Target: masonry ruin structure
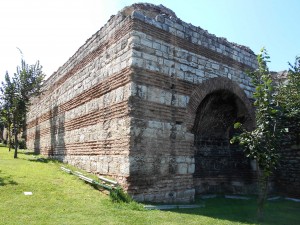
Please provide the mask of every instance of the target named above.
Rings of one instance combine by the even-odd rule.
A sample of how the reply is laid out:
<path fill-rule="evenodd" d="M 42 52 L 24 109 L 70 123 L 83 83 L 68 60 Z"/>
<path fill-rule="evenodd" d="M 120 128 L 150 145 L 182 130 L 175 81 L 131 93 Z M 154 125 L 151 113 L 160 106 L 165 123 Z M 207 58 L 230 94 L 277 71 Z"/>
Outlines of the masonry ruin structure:
<path fill-rule="evenodd" d="M 113 17 L 97 32 L 61 67 L 45 82 L 41 95 L 33 99 L 27 118 L 27 147 L 47 156 L 69 163 L 93 173 L 114 177 L 133 198 L 139 201 L 166 202 L 192 202 L 195 194 L 218 193 L 232 193 L 243 194 L 252 193 L 255 188 L 255 166 L 237 146 L 228 144 L 234 134 L 233 123 L 239 121 L 248 129 L 255 127 L 254 114 L 251 98 L 254 89 L 245 71 L 257 69 L 256 55 L 248 48 L 215 36 L 200 28 L 180 20 L 171 9 L 150 4 L 135 4 L 125 8 Z"/>

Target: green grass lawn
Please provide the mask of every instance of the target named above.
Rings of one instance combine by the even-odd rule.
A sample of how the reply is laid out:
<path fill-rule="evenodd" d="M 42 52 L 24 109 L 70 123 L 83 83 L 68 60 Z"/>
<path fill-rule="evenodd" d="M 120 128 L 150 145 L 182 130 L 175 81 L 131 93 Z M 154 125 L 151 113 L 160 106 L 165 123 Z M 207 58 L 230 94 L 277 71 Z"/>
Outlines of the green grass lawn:
<path fill-rule="evenodd" d="M 8 148 L 0 147 L 0 224 L 20 224 L 24 225 L 31 224 L 60 224 L 139 224 L 205 224 L 259 224 L 256 220 L 255 200 L 236 200 L 220 198 L 204 200 L 205 208 L 160 211 L 156 210 L 150 211 L 144 210 L 142 205 L 134 203 L 125 204 L 117 203 L 113 203 L 108 196 L 95 189 L 76 177 L 60 170 L 61 163 L 50 160 L 43 162 L 37 161 L 37 156 L 30 154 L 25 154 L 25 151 L 19 151 L 19 159 L 13 159 L 13 152 L 8 152 Z M 300 224 L 300 203 L 293 202 L 282 200 L 268 202 L 266 208 L 266 215 L 264 224 L 277 225 L 275 224 L 296 225 Z M 34 194 L 28 197 L 23 194 L 28 191 Z"/>

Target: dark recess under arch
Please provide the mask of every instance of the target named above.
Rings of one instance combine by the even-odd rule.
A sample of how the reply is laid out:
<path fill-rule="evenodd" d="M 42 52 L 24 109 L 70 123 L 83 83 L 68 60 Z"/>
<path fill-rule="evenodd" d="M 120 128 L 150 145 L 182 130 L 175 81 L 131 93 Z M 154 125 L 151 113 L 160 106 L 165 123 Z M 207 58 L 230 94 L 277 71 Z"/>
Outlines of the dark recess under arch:
<path fill-rule="evenodd" d="M 254 176 L 254 172 L 251 166 L 250 160 L 246 158 L 242 150 L 236 145 L 231 145 L 229 142 L 236 131 L 233 128 L 233 123 L 238 122 L 243 123 L 245 128 L 249 130 L 254 127 L 253 112 L 251 103 L 243 91 L 237 84 L 226 78 L 214 78 L 205 82 L 196 89 L 191 98 L 189 108 L 189 113 L 194 113 L 189 117 L 194 120 L 190 125 L 191 132 L 194 134 L 195 160 L 195 165 L 194 182 L 197 193 L 238 193 L 242 194 L 251 192 L 249 188 L 253 182 Z"/>

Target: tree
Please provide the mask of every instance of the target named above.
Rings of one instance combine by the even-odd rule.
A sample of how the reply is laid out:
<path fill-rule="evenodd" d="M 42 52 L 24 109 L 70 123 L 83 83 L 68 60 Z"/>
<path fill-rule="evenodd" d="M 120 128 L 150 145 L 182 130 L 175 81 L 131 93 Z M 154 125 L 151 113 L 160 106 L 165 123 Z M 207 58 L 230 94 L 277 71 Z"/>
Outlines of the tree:
<path fill-rule="evenodd" d="M 300 127 L 300 57 L 296 57 L 296 59 L 294 65 L 290 64 L 289 62 L 290 68 L 288 71 L 287 78 L 285 81 L 280 83 L 279 86 L 278 101 L 282 107 L 284 111 L 285 121 L 289 123 L 293 123 L 294 127 Z"/>
<path fill-rule="evenodd" d="M 22 57 L 21 61 L 21 65 L 17 66 L 17 70 L 12 79 L 12 81 L 9 76 L 7 72 L 6 76 L 5 83 L 2 83 L 2 89 L 1 87 L 3 98 L 3 104 L 7 109 L 8 114 L 4 112 L 6 119 L 9 119 L 12 125 L 12 129 L 14 136 L 15 146 L 14 144 L 15 149 L 14 158 L 17 158 L 18 140 L 18 134 L 25 130 L 26 126 L 26 114 L 28 109 L 30 97 L 35 96 L 39 94 L 45 76 L 42 71 L 42 66 L 40 66 L 39 61 L 32 65 L 28 65 Z"/>
<path fill-rule="evenodd" d="M 9 151 L 11 150 L 12 138 L 12 123 L 13 119 L 14 101 L 14 97 L 16 90 L 16 86 L 14 82 L 11 79 L 7 71 L 5 75 L 5 80 L 2 84 L 1 91 L 2 95 L 1 96 L 1 120 L 7 129 L 8 137 L 8 143 Z"/>
<path fill-rule="evenodd" d="M 250 131 L 243 129 L 242 124 L 238 123 L 234 125 L 236 129 L 241 129 L 242 132 L 231 140 L 231 143 L 238 142 L 244 149 L 246 156 L 256 161 L 257 167 L 258 189 L 258 209 L 257 211 L 259 220 L 263 218 L 263 210 L 268 191 L 269 178 L 278 164 L 279 158 L 280 140 L 283 130 L 281 125 L 280 127 L 281 117 L 281 110 L 278 105 L 277 98 L 278 90 L 272 79 L 271 75 L 268 69 L 267 64 L 269 57 L 265 49 L 262 49 L 260 53 L 257 57 L 258 63 L 258 70 L 248 73 L 255 88 L 253 95 L 254 101 L 255 99 L 254 105 L 256 108 L 256 112 L 255 116 L 256 120 L 256 126 L 254 130 Z"/>

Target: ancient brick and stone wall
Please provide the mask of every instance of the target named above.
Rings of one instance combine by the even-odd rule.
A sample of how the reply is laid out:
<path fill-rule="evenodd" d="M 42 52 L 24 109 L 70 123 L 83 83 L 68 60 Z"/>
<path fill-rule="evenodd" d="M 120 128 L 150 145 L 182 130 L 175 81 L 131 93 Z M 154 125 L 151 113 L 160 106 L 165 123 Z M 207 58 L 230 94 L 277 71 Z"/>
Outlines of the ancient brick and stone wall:
<path fill-rule="evenodd" d="M 51 156 L 90 171 L 122 178 L 129 176 L 130 120 L 128 102 L 131 95 L 132 85 L 130 77 L 131 71 L 132 37 L 131 18 L 118 14 L 111 19 L 101 30 L 96 33 L 61 67 L 46 82 L 43 89 L 43 94 L 38 98 L 32 100 L 32 105 L 27 116 L 27 146 L 45 155 Z"/>
<path fill-rule="evenodd" d="M 249 130 L 254 126 L 254 115 L 250 100 L 253 88 L 245 71 L 257 68 L 256 56 L 249 48 L 232 43 L 223 38 L 219 38 L 198 27 L 186 23 L 177 18 L 174 12 L 164 7 L 147 4 L 135 4 L 122 10 L 117 15 L 113 16 L 103 28 L 95 34 L 55 73 L 49 78 L 43 88 L 44 92 L 39 98 L 33 99 L 27 121 L 27 143 L 28 147 L 42 153 L 80 167 L 92 172 L 115 177 L 134 198 L 141 201 L 180 201 L 184 202 L 193 201 L 195 193 L 225 192 L 246 193 L 251 191 L 254 178 L 251 164 L 236 146 L 230 146 L 228 142 L 233 133 L 232 123 L 241 120 Z"/>
<path fill-rule="evenodd" d="M 282 121 L 284 128 L 288 131 L 284 133 L 282 138 L 281 143 L 279 163 L 275 171 L 273 178 L 274 190 L 277 194 L 285 196 L 300 198 L 300 130 L 299 121 L 295 118 L 287 118 Z M 272 78 L 276 85 L 287 83 L 289 82 L 288 77 L 288 70 L 276 72 L 271 72 Z"/>
<path fill-rule="evenodd" d="M 149 9 L 143 5 L 135 9 L 131 7 L 131 17 L 134 21 L 132 65 L 133 71 L 133 94 L 130 105 L 133 109 L 132 118 L 133 129 L 131 136 L 132 140 L 130 154 L 132 160 L 130 181 L 133 185 L 129 187 L 131 192 L 140 200 L 151 201 L 173 200 L 190 201 L 193 197 L 195 192 L 200 193 L 215 192 L 219 187 L 219 192 L 233 191 L 248 192 L 244 187 L 252 187 L 253 179 L 253 171 L 250 163 L 244 156 L 241 151 L 233 150 L 229 145 L 229 127 L 238 117 L 248 121 L 249 126 L 253 125 L 253 113 L 251 104 L 248 99 L 253 91 L 250 81 L 244 70 L 256 68 L 256 58 L 252 51 L 247 48 L 229 42 L 222 38 L 218 38 L 202 29 L 186 23 L 177 18 L 174 13 L 164 11 L 160 8 Z M 200 109 L 202 102 L 207 100 L 211 95 L 215 95 L 217 100 L 207 112 Z M 231 107 L 236 115 L 230 120 L 226 117 L 225 110 Z M 201 118 L 210 114 L 213 118 L 206 118 L 207 124 L 194 124 Z M 223 137 L 203 134 L 214 134 L 219 129 Z M 214 111 L 221 103 L 224 107 Z M 227 120 L 227 124 L 223 128 L 221 124 Z M 228 93 L 228 103 L 226 103 L 226 93 Z M 210 98 L 209 102 L 215 101 Z"/>
<path fill-rule="evenodd" d="M 284 137 L 282 141 L 282 145 L 280 153 L 280 161 L 274 179 L 276 187 L 276 191 L 280 194 L 284 195 L 288 195 L 290 197 L 300 198 L 300 128 L 296 121 L 288 120 L 290 121 L 286 121 L 289 131 Z"/>

